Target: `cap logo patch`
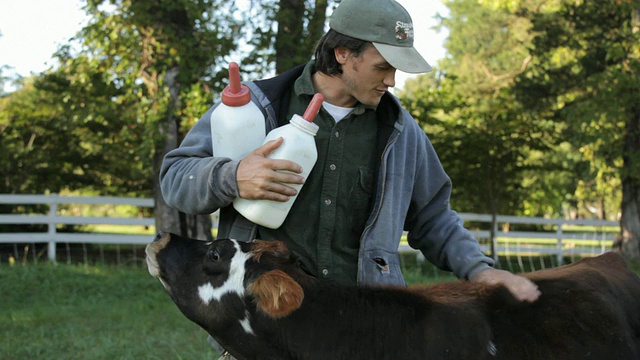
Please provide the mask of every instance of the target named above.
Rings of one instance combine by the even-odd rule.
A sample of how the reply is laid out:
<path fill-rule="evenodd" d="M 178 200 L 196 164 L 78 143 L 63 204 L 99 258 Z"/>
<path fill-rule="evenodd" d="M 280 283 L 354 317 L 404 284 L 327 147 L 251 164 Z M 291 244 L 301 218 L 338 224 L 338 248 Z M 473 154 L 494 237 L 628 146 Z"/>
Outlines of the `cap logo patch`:
<path fill-rule="evenodd" d="M 408 23 L 400 21 L 397 21 L 395 27 L 396 39 L 403 41 L 401 40 L 413 39 L 414 35 L 413 27 L 412 23 Z"/>

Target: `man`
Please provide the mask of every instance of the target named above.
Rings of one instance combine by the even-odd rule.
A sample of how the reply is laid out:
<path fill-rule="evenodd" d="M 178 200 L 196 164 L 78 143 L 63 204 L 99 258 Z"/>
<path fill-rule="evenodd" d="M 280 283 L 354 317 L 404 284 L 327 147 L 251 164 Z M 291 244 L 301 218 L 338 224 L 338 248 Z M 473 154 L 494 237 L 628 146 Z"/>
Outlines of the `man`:
<path fill-rule="evenodd" d="M 325 102 L 314 121 L 320 128 L 316 137 L 318 160 L 308 178 L 302 179 L 300 166 L 290 161 L 267 159 L 267 155 L 282 144 L 282 139 L 266 143 L 238 162 L 211 154 L 210 109 L 191 130 L 179 148 L 167 153 L 161 173 L 162 192 L 168 204 L 186 213 L 208 214 L 221 209 L 218 237 L 229 237 L 247 241 L 254 238 L 284 240 L 301 259 L 301 266 L 312 275 L 329 279 L 367 284 L 404 284 L 397 251 L 403 230 L 407 230 L 409 245 L 422 251 L 429 261 L 461 278 L 479 282 L 502 283 L 521 301 L 535 301 L 540 294 L 535 285 L 522 277 L 492 267 L 493 261 L 481 252 L 476 239 L 463 227 L 461 219 L 449 206 L 451 183 L 425 133 L 388 89 L 394 86 L 396 69 L 411 73 L 429 72 L 431 68 L 413 46 L 413 27 L 410 14 L 394 0 L 343 0 L 331 17 L 329 30 L 318 43 L 314 60 L 270 79 L 248 83 L 254 101 L 265 114 L 267 131 L 287 123 L 293 114 L 302 114 L 315 92 L 323 93 Z M 231 204 L 235 197 L 284 201 L 297 193 L 289 184 L 304 184 L 284 224 L 279 229 L 270 229 L 253 224 L 236 212 Z"/>

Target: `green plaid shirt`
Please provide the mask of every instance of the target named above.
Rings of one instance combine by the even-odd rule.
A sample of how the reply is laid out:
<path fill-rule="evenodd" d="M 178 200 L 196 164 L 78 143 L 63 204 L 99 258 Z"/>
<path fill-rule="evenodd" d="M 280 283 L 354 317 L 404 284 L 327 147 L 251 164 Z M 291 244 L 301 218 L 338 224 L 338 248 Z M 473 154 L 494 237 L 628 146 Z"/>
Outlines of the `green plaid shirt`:
<path fill-rule="evenodd" d="M 361 235 L 370 212 L 373 195 L 373 183 L 377 161 L 376 156 L 377 123 L 375 110 L 359 104 L 346 117 L 337 123 L 323 107 L 313 121 L 320 127 L 315 139 L 318 151 L 318 159 L 283 225 L 278 229 L 259 228 L 259 238 L 267 240 L 284 240 L 292 250 L 300 256 L 303 268 L 315 276 L 355 283 L 357 278 L 358 253 Z M 296 81 L 291 97 L 287 116 L 289 120 L 293 114 L 303 114 L 315 92 L 312 84 L 313 62 L 311 62 Z"/>

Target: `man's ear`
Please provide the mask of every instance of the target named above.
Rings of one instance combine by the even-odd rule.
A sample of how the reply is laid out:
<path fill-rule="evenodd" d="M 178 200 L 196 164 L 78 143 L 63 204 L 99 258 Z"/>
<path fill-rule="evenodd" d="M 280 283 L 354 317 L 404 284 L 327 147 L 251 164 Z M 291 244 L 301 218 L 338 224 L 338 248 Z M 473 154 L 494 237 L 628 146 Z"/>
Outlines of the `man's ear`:
<path fill-rule="evenodd" d="M 254 296 L 256 300 L 258 309 L 267 315 L 273 318 L 279 318 L 284 317 L 300 307 L 304 297 L 304 293 L 302 287 L 292 278 L 281 270 L 272 270 L 261 275 L 252 283 L 248 287 L 248 293 Z"/>
<path fill-rule="evenodd" d="M 344 47 L 337 47 L 339 48 L 334 48 L 334 53 L 336 60 L 339 64 L 344 65 L 347 61 L 351 53 L 351 51 Z"/>

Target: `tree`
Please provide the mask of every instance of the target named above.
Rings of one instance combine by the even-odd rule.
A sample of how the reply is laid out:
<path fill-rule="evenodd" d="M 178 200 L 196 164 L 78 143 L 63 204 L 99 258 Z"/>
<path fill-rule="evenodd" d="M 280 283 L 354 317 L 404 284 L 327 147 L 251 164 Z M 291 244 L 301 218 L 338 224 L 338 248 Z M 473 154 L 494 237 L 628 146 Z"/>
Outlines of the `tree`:
<path fill-rule="evenodd" d="M 627 75 L 637 81 L 626 84 L 623 90 L 629 90 L 626 94 L 631 100 L 625 123 L 623 153 L 622 192 L 623 196 L 621 206 L 621 241 L 620 248 L 627 257 L 638 261 L 640 257 L 640 103 L 637 101 L 640 97 L 640 6 L 637 2 L 628 8 L 631 13 L 631 39 L 625 43 L 628 53 L 623 58 L 623 70 L 621 74 L 625 79 Z"/>
<path fill-rule="evenodd" d="M 554 124 L 532 116 L 518 102 L 512 90 L 517 78 L 527 70 L 532 60 L 528 50 L 531 40 L 529 19 L 512 14 L 483 7 L 473 0 L 456 0 L 447 2 L 451 16 L 442 20 L 442 26 L 447 26 L 450 34 L 445 44 L 448 56 L 440 62 L 434 80 L 426 80 L 430 75 L 418 77 L 419 83 L 408 81 L 400 96 L 406 106 L 423 126 L 429 136 L 454 184 L 452 201 L 456 202 L 456 208 L 474 212 L 503 213 L 523 213 L 525 201 L 533 185 L 525 181 L 530 174 L 551 168 L 562 172 L 561 166 L 546 163 L 543 155 L 551 151 L 558 143 L 559 128 Z"/>
<path fill-rule="evenodd" d="M 77 58 L 72 68 L 62 67 L 45 75 L 24 80 L 21 88 L 2 100 L 0 119 L 2 153 L 0 193 L 58 193 L 67 189 L 101 189 L 102 194 L 111 195 L 126 193 L 132 195 L 150 195 L 145 190 L 151 186 L 150 174 L 140 161 L 149 155 L 136 145 L 144 136 L 144 129 L 130 125 L 121 109 L 129 108 L 131 104 L 111 102 L 112 98 L 120 96 L 121 90 L 104 80 L 103 75 L 97 68 L 90 68 L 84 58 Z"/>
<path fill-rule="evenodd" d="M 275 72 L 277 74 L 284 72 L 292 67 L 306 62 L 311 59 L 315 46 L 315 42 L 324 34 L 327 10 L 331 3 L 337 3 L 337 1 L 321 0 L 263 0 L 261 1 L 251 1 L 246 17 L 250 20 L 246 26 L 249 49 L 243 61 L 244 69 L 251 72 L 256 77 Z"/>
<path fill-rule="evenodd" d="M 517 3 L 513 10 L 532 18 L 534 38 L 531 54 L 539 60 L 538 65 L 521 78 L 517 90 L 522 101 L 539 113 L 550 114 L 549 118 L 567 124 L 566 136 L 581 152 L 589 165 L 589 176 L 595 193 L 610 193 L 617 190 L 610 186 L 621 184 L 622 198 L 620 209 L 621 234 L 620 249 L 628 258 L 640 259 L 640 104 L 638 100 L 640 93 L 640 38 L 638 12 L 640 5 L 638 1 L 621 0 L 605 2 L 590 2 L 558 1 L 551 3 L 534 1 Z M 611 180 L 620 179 L 620 183 Z"/>
<path fill-rule="evenodd" d="M 70 67 L 81 57 L 87 58 L 108 77 L 111 84 L 121 90 L 120 94 L 106 101 L 123 104 L 121 115 L 133 127 L 144 129 L 144 135 L 137 143 L 140 148 L 148 151 L 151 163 L 143 163 L 152 169 L 150 176 L 156 201 L 156 226 L 162 230 L 169 230 L 196 238 L 211 238 L 209 217 L 180 214 L 166 205 L 159 191 L 158 176 L 162 159 L 166 152 L 176 147 L 185 132 L 210 105 L 205 103 L 208 91 L 213 88 L 222 89 L 226 63 L 224 56 L 236 48 L 239 23 L 232 15 L 235 10 L 233 3 L 218 0 L 196 1 L 185 0 L 173 1 L 160 0 L 152 1 L 130 0 L 113 1 L 89 0 L 85 8 L 92 21 L 77 35 L 82 41 L 80 56 L 62 52 L 58 54 Z"/>
<path fill-rule="evenodd" d="M 281 73 L 297 65 L 307 62 L 312 57 L 315 43 L 320 38 L 324 31 L 324 27 L 326 19 L 326 12 L 328 4 L 328 0 L 316 0 L 314 6 L 308 9 L 305 1 L 295 0 L 280 0 L 276 16 L 278 27 L 274 45 L 276 65 L 275 69 L 277 73 Z"/>

